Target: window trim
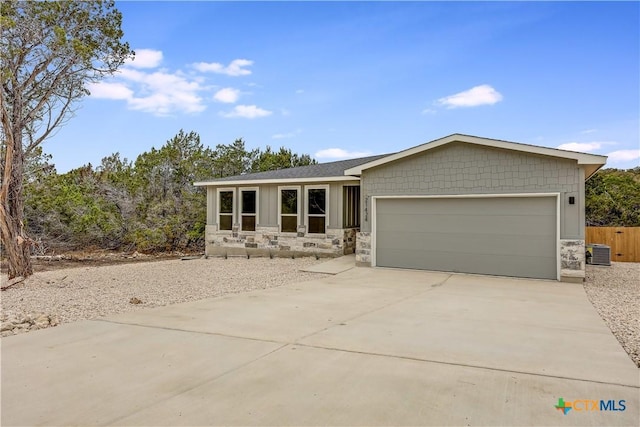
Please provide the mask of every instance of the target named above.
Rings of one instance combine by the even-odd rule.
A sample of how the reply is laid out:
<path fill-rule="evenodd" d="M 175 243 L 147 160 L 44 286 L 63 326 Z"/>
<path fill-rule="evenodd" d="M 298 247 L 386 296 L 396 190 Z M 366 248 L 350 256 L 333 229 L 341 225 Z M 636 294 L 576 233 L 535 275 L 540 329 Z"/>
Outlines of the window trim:
<path fill-rule="evenodd" d="M 319 236 L 326 235 L 327 231 L 329 227 L 329 221 L 330 189 L 330 185 L 326 184 L 321 185 L 305 185 L 305 203 L 308 203 L 309 197 L 309 190 L 314 190 L 321 189 L 325 190 L 325 215 L 313 214 L 309 214 L 308 204 L 305 204 L 305 220 L 306 234 L 314 236 Z M 325 229 L 323 233 L 309 233 L 309 216 L 314 217 L 319 217 L 324 216 L 325 220 Z"/>
<path fill-rule="evenodd" d="M 240 195 L 238 199 L 239 201 L 239 214 L 238 212 L 239 220 L 239 231 L 246 233 L 252 233 L 256 232 L 259 224 L 259 187 L 240 187 L 239 190 Z M 243 214 L 243 197 L 242 192 L 255 191 L 255 214 Z M 255 224 L 256 230 L 252 231 L 242 230 L 242 217 L 245 215 L 251 215 L 255 216 Z"/>
<path fill-rule="evenodd" d="M 236 203 L 237 199 L 236 194 L 236 187 L 224 187 L 216 189 L 216 219 L 217 231 L 224 232 L 233 233 L 233 227 L 236 223 L 235 222 L 237 209 L 236 208 Z M 233 196 L 231 218 L 232 216 L 232 230 L 220 230 L 220 210 L 221 206 L 220 199 L 220 192 L 232 192 Z"/>
<path fill-rule="evenodd" d="M 278 233 L 286 235 L 290 235 L 297 234 L 297 227 L 301 225 L 302 198 L 302 188 L 299 184 L 298 186 L 278 186 L 278 198 L 277 213 Z M 282 190 L 297 190 L 297 223 L 296 232 L 282 232 L 282 198 L 281 196 Z M 293 216 L 295 214 L 284 214 L 289 216 Z"/>

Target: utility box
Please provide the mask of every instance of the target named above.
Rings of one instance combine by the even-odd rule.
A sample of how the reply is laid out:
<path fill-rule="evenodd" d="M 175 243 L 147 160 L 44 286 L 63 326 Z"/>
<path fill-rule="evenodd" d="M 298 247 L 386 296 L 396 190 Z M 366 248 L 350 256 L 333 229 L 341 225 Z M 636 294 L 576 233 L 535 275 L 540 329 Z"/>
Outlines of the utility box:
<path fill-rule="evenodd" d="M 611 266 L 611 250 L 610 246 L 602 244 L 586 244 L 586 260 L 587 264 L 598 265 L 602 265 Z"/>

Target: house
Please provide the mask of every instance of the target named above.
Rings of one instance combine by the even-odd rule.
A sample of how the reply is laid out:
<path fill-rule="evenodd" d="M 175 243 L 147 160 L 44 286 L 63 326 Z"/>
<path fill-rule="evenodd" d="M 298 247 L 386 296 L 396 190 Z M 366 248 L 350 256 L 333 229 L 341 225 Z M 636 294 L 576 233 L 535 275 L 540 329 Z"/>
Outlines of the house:
<path fill-rule="evenodd" d="M 606 163 L 606 157 L 466 135 L 454 134 L 397 153 L 224 178 L 194 183 L 207 188 L 206 255 L 232 255 L 293 256 L 304 253 L 319 256 L 336 256 L 355 252 L 357 265 L 433 270 L 573 281 L 582 281 L 585 274 L 585 205 L 584 182 Z"/>

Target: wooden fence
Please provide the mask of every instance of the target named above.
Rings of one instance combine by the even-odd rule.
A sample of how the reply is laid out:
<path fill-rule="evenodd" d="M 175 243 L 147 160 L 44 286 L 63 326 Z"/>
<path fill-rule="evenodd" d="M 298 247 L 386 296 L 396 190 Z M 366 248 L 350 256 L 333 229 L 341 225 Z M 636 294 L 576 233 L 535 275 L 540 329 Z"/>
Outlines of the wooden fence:
<path fill-rule="evenodd" d="M 611 261 L 618 262 L 640 262 L 640 227 L 586 227 L 586 244 L 593 243 L 605 244 L 611 247 Z"/>

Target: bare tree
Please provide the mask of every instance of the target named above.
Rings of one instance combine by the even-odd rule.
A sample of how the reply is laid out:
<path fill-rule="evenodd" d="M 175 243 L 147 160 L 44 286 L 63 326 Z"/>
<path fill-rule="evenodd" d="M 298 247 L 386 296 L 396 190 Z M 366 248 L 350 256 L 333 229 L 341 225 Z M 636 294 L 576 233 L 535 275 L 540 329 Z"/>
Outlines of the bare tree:
<path fill-rule="evenodd" d="M 2 89 L 0 96 L 1 130 L 3 160 L 0 166 L 1 185 L 0 192 L 0 228 L 3 244 L 9 263 L 9 279 L 19 276 L 27 277 L 32 274 L 30 258 L 31 239 L 25 233 L 23 221 L 24 209 L 23 187 L 25 157 L 29 155 L 72 115 L 76 102 L 89 93 L 85 84 L 97 81 L 114 72 L 133 54 L 128 44 L 120 41 L 123 35 L 121 28 L 122 16 L 112 1 L 0 1 L 0 74 Z"/>

